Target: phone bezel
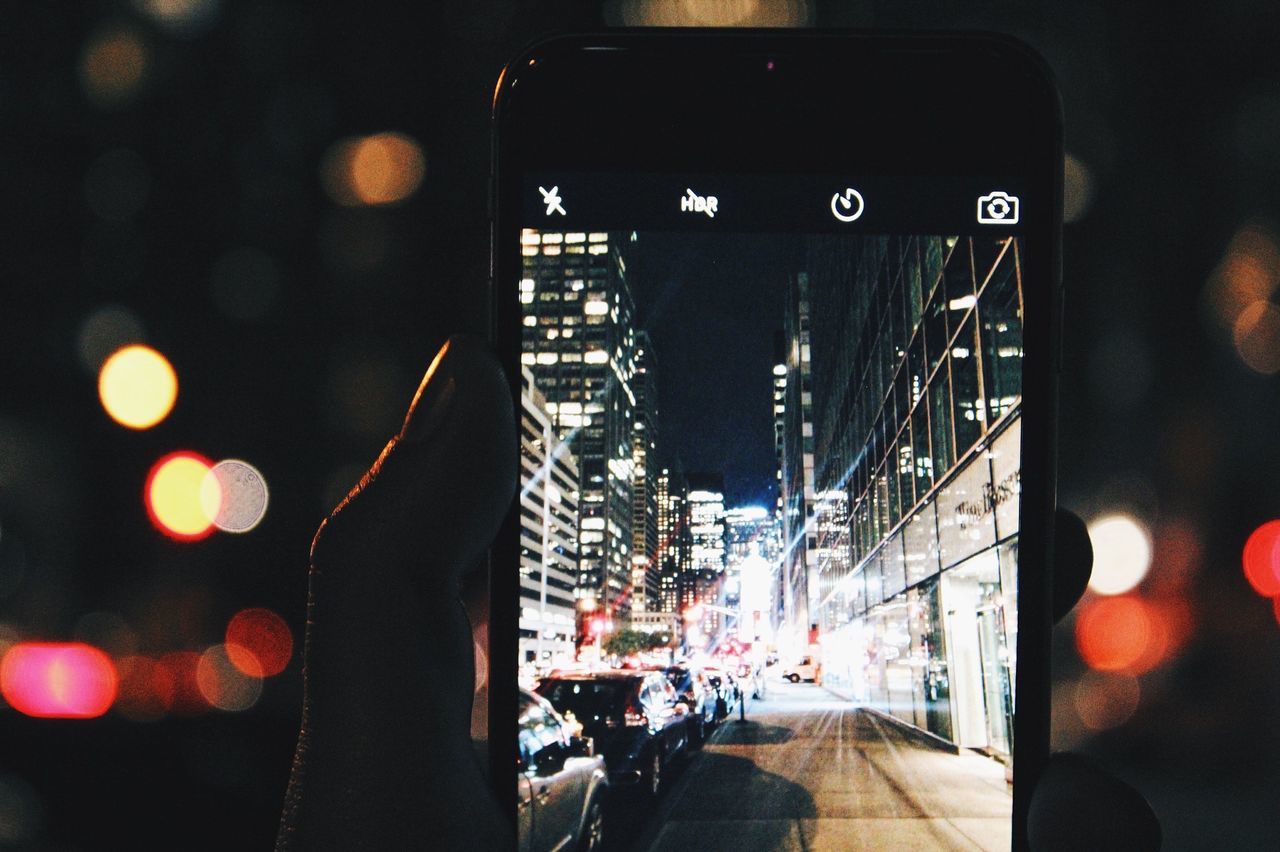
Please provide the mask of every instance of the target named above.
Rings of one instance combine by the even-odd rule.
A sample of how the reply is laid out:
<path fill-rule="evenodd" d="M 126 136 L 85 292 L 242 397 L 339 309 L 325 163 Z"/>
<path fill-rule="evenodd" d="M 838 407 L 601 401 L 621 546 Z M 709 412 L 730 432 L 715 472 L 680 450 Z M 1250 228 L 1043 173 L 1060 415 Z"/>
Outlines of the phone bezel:
<path fill-rule="evenodd" d="M 518 293 L 522 174 L 534 171 L 723 172 L 777 174 L 863 172 L 886 174 L 1018 175 L 1041 212 L 1024 221 L 1029 252 L 1025 280 L 1045 285 L 1025 288 L 1018 618 L 1013 836 L 1015 849 L 1024 847 L 1030 795 L 1048 757 L 1050 711 L 1051 553 L 1056 494 L 1056 385 L 1060 359 L 1062 155 L 1061 103 L 1051 74 L 1040 57 L 1016 39 L 988 33 L 729 31 L 701 30 L 628 30 L 556 37 L 535 43 L 505 67 L 494 95 L 490 311 L 492 341 L 505 367 L 519 413 L 521 316 Z M 515 503 L 490 553 L 489 716 L 500 733 L 516 713 L 518 586 L 518 508 Z M 516 738 L 501 733 L 489 738 L 490 774 L 499 801 L 509 801 Z M 857 110 L 841 108 L 851 96 Z"/>

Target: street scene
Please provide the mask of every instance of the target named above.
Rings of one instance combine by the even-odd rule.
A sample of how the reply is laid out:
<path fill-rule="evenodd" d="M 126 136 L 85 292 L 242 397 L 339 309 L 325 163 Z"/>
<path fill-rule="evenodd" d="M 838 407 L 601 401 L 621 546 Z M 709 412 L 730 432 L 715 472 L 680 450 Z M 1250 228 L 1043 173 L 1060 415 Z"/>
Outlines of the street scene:
<path fill-rule="evenodd" d="M 1020 243 L 1010 237 L 709 234 L 527 231 L 522 232 L 522 424 L 519 805 L 522 848 L 684 849 L 1008 848 L 1012 800 L 1022 333 Z"/>

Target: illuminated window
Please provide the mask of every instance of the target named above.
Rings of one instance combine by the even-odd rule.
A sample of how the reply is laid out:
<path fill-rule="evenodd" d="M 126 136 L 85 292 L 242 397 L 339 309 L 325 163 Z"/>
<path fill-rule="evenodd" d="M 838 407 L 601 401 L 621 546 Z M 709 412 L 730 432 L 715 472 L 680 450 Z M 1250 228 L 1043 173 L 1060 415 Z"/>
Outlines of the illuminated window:
<path fill-rule="evenodd" d="M 584 302 L 584 314 L 597 316 L 609 313 L 609 308 L 607 302 L 594 299 Z"/>
<path fill-rule="evenodd" d="M 544 352 L 536 354 L 536 363 L 542 365 L 548 365 L 558 363 L 559 357 L 557 353 L 551 352 Z"/>
<path fill-rule="evenodd" d="M 563 242 L 563 235 L 559 233 L 547 233 L 542 235 L 542 244 L 559 244 Z"/>
<path fill-rule="evenodd" d="M 521 363 L 525 365 L 534 365 L 536 362 L 536 357 L 534 353 L 522 353 L 521 358 Z"/>
<path fill-rule="evenodd" d="M 608 251 L 607 245 L 601 244 L 594 244 L 589 247 L 589 252 L 594 255 L 603 254 Z M 532 253 L 536 253 L 536 249 L 535 251 Z"/>
<path fill-rule="evenodd" d="M 539 253 L 537 247 L 531 246 L 523 246 L 522 249 L 522 256 L 535 256 Z"/>
<path fill-rule="evenodd" d="M 569 233 L 565 235 L 565 243 L 583 243 L 586 239 L 586 235 L 583 233 Z"/>
<path fill-rule="evenodd" d="M 539 244 L 540 240 L 539 236 L 536 231 L 525 230 L 521 236 L 521 244 L 526 246 Z"/>
<path fill-rule="evenodd" d="M 578 245 L 565 246 L 565 252 L 568 254 L 584 254 L 585 250 L 584 246 Z"/>
<path fill-rule="evenodd" d="M 548 245 L 543 247 L 542 252 L 543 254 L 548 256 L 559 255 L 563 249 L 558 245 Z"/>
<path fill-rule="evenodd" d="M 588 240 L 592 243 L 606 242 L 608 238 L 608 233 L 595 232 L 589 234 Z"/>
<path fill-rule="evenodd" d="M 535 326 L 537 323 L 537 317 L 532 315 L 528 315 L 523 318 L 523 326 Z"/>

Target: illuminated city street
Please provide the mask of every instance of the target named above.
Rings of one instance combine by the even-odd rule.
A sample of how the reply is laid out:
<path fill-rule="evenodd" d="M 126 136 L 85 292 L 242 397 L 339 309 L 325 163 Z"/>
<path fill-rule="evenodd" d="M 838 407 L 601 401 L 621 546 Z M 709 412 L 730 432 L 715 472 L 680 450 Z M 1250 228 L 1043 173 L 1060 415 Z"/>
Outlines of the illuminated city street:
<path fill-rule="evenodd" d="M 638 832 L 624 822 L 616 826 L 612 848 L 634 852 L 660 852 L 693 848 L 709 850 L 1007 849 L 1011 799 L 1001 763 L 964 749 L 956 756 L 903 735 L 901 729 L 813 684 L 791 684 L 775 679 L 768 682 L 767 699 L 748 703 L 747 722 L 725 721 L 651 813 L 631 817 L 645 820 Z"/>

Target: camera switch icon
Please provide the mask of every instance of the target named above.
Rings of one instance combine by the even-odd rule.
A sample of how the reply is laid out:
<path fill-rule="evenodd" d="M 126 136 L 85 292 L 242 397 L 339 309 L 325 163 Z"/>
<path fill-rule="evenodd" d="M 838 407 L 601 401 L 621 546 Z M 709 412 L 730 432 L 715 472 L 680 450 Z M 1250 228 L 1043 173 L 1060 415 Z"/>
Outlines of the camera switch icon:
<path fill-rule="evenodd" d="M 1017 224 L 1020 216 L 1020 202 L 1019 198 L 1002 191 L 994 191 L 988 194 L 980 196 L 977 200 L 977 221 L 981 224 Z"/>

